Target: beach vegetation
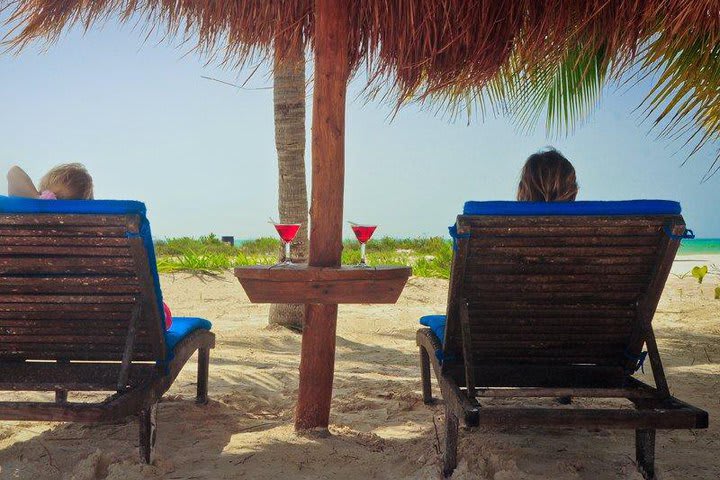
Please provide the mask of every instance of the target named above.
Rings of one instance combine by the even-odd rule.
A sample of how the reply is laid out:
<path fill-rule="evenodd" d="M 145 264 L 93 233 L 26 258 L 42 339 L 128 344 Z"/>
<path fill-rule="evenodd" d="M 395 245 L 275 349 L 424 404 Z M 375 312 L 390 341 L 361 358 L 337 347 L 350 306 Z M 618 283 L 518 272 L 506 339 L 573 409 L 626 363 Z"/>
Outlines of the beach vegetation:
<path fill-rule="evenodd" d="M 237 242 L 234 246 L 220 241 L 215 234 L 205 236 L 172 238 L 157 240 L 155 246 L 158 262 L 158 270 L 162 273 L 185 272 L 199 274 L 218 274 L 237 266 L 260 265 L 273 265 L 278 261 L 281 245 L 279 239 L 267 237 Z M 412 267 L 414 276 L 449 279 L 452 258 L 452 241 L 439 237 L 411 238 L 400 239 L 389 237 L 380 237 L 367 243 L 367 254 L 371 264 L 406 266 Z M 343 242 L 342 265 L 358 264 L 360 260 L 359 243 L 354 239 L 348 239 Z"/>
<path fill-rule="evenodd" d="M 707 265 L 703 265 L 705 266 L 696 266 L 692 268 L 691 274 L 693 277 L 697 279 L 699 284 L 702 284 L 704 278 L 707 274 L 708 273 L 708 269 Z"/>

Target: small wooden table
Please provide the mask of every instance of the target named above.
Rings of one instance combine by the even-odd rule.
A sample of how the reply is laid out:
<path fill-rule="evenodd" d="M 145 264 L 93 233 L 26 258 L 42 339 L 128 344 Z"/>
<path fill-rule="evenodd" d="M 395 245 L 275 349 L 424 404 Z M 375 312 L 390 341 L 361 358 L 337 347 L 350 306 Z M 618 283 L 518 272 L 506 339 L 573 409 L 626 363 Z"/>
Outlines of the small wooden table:
<path fill-rule="evenodd" d="M 241 267 L 235 268 L 235 274 L 252 303 L 300 303 L 306 305 L 306 318 L 301 349 L 299 394 L 295 429 L 326 428 L 329 416 L 334 370 L 335 338 L 335 322 L 338 304 L 369 304 L 374 303 L 391 304 L 397 301 L 411 273 L 411 267 L 380 266 L 368 268 L 356 267 L 313 267 L 305 265 L 296 265 L 289 267 L 281 266 L 273 267 L 261 266 Z"/>
<path fill-rule="evenodd" d="M 281 266 L 273 267 L 261 266 L 239 267 L 234 270 L 236 275 L 252 303 L 347 304 L 392 304 L 397 301 L 411 272 L 411 267 L 381 266 L 368 268 L 345 266 L 337 268 L 323 267 L 309 267 L 303 263 L 292 267 Z"/>

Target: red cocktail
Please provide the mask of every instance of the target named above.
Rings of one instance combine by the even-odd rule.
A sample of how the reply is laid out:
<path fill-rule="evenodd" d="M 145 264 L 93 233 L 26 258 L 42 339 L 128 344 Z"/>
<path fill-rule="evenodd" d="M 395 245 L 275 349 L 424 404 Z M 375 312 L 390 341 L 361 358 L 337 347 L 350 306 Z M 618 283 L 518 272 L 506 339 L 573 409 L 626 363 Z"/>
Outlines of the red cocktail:
<path fill-rule="evenodd" d="M 350 223 L 353 231 L 360 244 L 361 250 L 361 258 L 359 266 L 362 267 L 368 267 L 366 260 L 366 244 L 371 238 L 373 234 L 377 227 L 377 225 L 362 225 L 351 222 Z"/>
<path fill-rule="evenodd" d="M 284 260 L 278 264 L 281 265 L 292 265 L 290 248 L 292 242 L 296 236 L 302 224 L 280 224 L 272 222 L 284 245 Z"/>

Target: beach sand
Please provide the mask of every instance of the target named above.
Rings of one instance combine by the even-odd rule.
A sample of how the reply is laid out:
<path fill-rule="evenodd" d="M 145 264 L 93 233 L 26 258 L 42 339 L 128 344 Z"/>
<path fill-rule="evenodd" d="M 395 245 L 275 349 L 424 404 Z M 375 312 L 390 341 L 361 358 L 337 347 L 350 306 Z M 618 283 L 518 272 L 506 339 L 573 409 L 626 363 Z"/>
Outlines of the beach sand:
<path fill-rule="evenodd" d="M 414 339 L 419 315 L 444 312 L 447 295 L 447 280 L 411 278 L 397 306 L 342 306 L 338 326 L 336 374 L 329 438 L 297 437 L 292 420 L 297 388 L 300 336 L 286 331 L 266 328 L 268 306 L 250 304 L 236 280 L 229 273 L 219 279 L 182 275 L 162 276 L 164 294 L 176 315 L 198 315 L 213 320 L 218 345 L 211 357 L 209 406 L 194 404 L 195 360 L 190 361 L 159 406 L 157 461 L 153 466 L 140 465 L 137 450 L 137 424 L 135 419 L 108 425 L 55 424 L 38 422 L 0 422 L 0 479 L 132 480 L 137 479 L 343 479 L 396 478 L 439 479 L 443 429 L 443 405 L 424 406 L 421 400 L 417 349 Z M 720 277 L 709 275 L 701 286 L 691 277 L 671 276 L 654 322 L 671 389 L 676 396 L 710 411 L 710 430 L 660 431 L 657 438 L 657 467 L 660 479 L 720 479 L 720 400 L 720 302 L 712 298 Z M 508 427 L 460 433 L 459 464 L 453 479 L 640 479 L 634 464 L 634 438 L 631 430 Z M 676 263 L 675 273 L 684 273 L 705 256 Z M 44 394 L 26 394 L 23 398 L 50 398 Z M 650 368 L 638 377 L 651 382 Z M 71 395 L 70 399 L 90 398 L 90 394 Z M 2 399 L 18 398 L 4 393 Z"/>

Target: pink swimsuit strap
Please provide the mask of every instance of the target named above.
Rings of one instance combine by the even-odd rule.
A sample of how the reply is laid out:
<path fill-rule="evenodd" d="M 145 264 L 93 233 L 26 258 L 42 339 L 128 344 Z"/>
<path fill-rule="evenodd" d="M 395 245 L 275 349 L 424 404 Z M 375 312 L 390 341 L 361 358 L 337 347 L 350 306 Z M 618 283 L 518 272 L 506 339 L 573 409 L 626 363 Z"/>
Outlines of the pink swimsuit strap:
<path fill-rule="evenodd" d="M 47 200 L 57 200 L 57 197 L 52 191 L 48 190 L 44 190 L 44 192 L 43 190 L 38 198 L 40 199 Z"/>

